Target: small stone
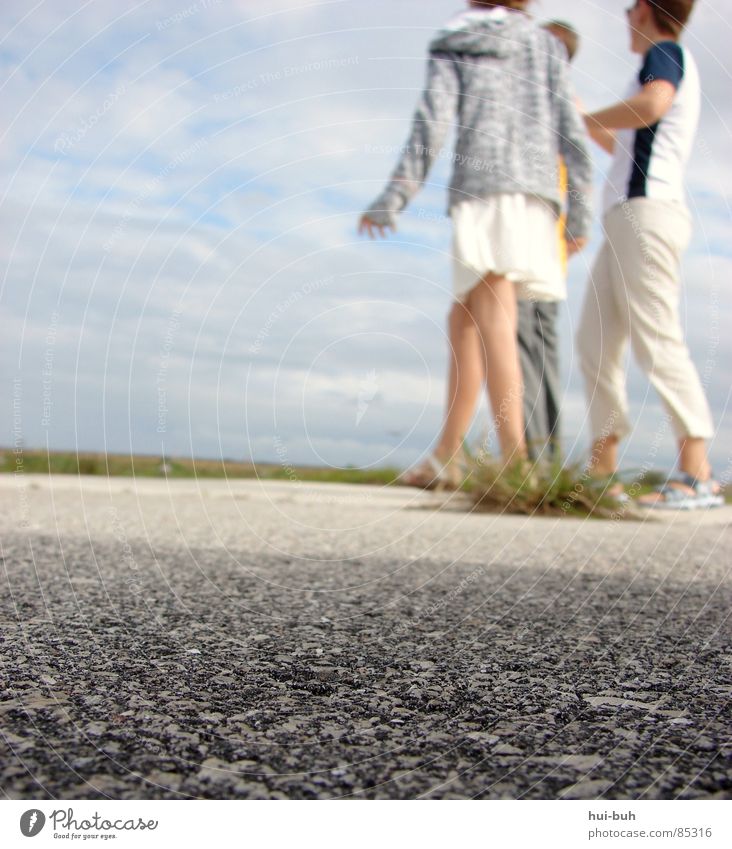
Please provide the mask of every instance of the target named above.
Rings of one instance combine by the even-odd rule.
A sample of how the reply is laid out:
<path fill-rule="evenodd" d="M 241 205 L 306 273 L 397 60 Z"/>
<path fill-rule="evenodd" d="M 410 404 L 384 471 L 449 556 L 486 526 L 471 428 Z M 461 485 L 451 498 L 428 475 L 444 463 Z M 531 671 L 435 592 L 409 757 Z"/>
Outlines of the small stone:
<path fill-rule="evenodd" d="M 325 666 L 321 667 L 316 667 L 313 671 L 318 678 L 318 679 L 324 681 L 333 679 L 337 676 L 338 670 L 336 667 L 330 667 Z"/>
<path fill-rule="evenodd" d="M 516 747 L 509 744 L 501 744 L 494 749 L 494 753 L 501 755 L 520 755 L 524 754 L 522 750 Z"/>
<path fill-rule="evenodd" d="M 579 782 L 564 789 L 559 794 L 560 798 L 567 799 L 596 799 L 603 793 L 612 787 L 612 782 L 607 780 L 599 779 Z"/>

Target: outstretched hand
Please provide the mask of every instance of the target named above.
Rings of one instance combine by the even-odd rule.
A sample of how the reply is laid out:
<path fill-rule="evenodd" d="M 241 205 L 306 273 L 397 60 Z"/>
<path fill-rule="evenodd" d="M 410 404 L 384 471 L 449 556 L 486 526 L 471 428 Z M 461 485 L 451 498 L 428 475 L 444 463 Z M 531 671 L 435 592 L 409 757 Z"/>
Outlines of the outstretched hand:
<path fill-rule="evenodd" d="M 589 241 L 587 237 L 575 238 L 568 238 L 566 243 L 567 247 L 567 254 L 569 258 L 580 252 L 586 247 Z"/>
<path fill-rule="evenodd" d="M 365 213 L 360 220 L 358 230 L 359 235 L 363 235 L 364 233 L 368 233 L 370 239 L 374 239 L 378 237 L 383 238 L 387 238 L 387 230 L 395 231 L 396 228 L 392 226 L 385 226 L 374 221 Z"/>

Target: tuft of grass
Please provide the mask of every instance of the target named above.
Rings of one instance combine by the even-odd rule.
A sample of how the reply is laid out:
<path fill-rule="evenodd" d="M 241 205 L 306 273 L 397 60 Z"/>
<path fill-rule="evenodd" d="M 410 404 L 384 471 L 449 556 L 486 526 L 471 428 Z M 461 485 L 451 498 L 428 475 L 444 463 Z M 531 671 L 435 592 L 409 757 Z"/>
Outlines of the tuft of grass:
<path fill-rule="evenodd" d="M 623 504 L 608 493 L 616 479 L 607 478 L 599 479 L 590 477 L 581 464 L 562 465 L 560 461 L 541 461 L 534 463 L 525 460 L 503 465 L 497 459 L 483 453 L 475 455 L 466 450 L 469 464 L 469 474 L 464 488 L 478 509 L 487 512 L 526 515 L 590 517 L 609 519 L 637 519 L 639 514 L 628 504 Z"/>

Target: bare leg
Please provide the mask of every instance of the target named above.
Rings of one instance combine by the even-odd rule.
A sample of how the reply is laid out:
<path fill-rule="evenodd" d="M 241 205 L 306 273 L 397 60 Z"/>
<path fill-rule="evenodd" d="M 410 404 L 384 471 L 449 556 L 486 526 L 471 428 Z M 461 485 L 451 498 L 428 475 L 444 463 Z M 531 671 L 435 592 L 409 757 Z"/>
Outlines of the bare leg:
<path fill-rule="evenodd" d="M 484 378 L 482 348 L 477 327 L 465 304 L 455 301 L 449 314 L 448 323 L 450 346 L 448 390 L 444 423 L 439 441 L 433 452 L 433 456 L 444 468 L 439 482 L 449 484 L 448 488 L 458 488 L 463 476 L 460 465 L 451 462 L 460 458 L 462 445 L 473 418 Z M 423 463 L 409 470 L 401 476 L 401 482 L 409 486 L 433 488 L 437 479 L 434 460 L 428 457 Z"/>
<path fill-rule="evenodd" d="M 612 435 L 598 439 L 594 441 L 588 467 L 588 471 L 592 476 L 601 477 L 605 477 L 613 474 L 617 471 L 618 463 L 618 452 L 619 440 L 617 436 Z"/>
<path fill-rule="evenodd" d="M 684 438 L 679 440 L 679 467 L 681 471 L 700 481 L 707 481 L 711 476 L 711 467 L 708 460 L 705 440 L 701 438 Z M 618 449 L 619 441 L 616 436 L 612 435 L 608 437 L 596 440 L 593 445 L 589 466 L 589 471 L 595 476 L 607 476 L 616 472 L 618 463 Z"/>
<path fill-rule="evenodd" d="M 451 309 L 448 320 L 450 348 L 448 393 L 446 415 L 441 435 L 434 453 L 441 461 L 446 462 L 460 450 L 474 415 L 476 404 L 484 381 L 483 360 L 479 331 L 465 304 L 456 301 Z"/>
<path fill-rule="evenodd" d="M 696 479 L 703 481 L 708 480 L 711 475 L 711 467 L 708 460 L 705 440 L 700 438 L 684 438 L 679 440 L 679 469 Z M 617 471 L 618 447 L 619 441 L 616 436 L 612 435 L 606 438 L 599 439 L 594 442 L 589 465 L 589 469 L 592 474 L 598 476 L 604 476 L 612 474 Z"/>
<path fill-rule="evenodd" d="M 517 302 L 514 284 L 508 279 L 488 273 L 471 291 L 468 298 L 468 308 L 479 330 L 484 361 L 488 395 L 495 420 L 503 459 L 505 462 L 527 457 L 523 420 L 523 383 L 518 354 L 517 335 Z"/>
<path fill-rule="evenodd" d="M 679 440 L 679 467 L 681 471 L 686 473 L 692 477 L 701 481 L 707 481 L 711 476 L 711 467 L 708 460 L 705 440 L 700 438 L 687 438 Z"/>

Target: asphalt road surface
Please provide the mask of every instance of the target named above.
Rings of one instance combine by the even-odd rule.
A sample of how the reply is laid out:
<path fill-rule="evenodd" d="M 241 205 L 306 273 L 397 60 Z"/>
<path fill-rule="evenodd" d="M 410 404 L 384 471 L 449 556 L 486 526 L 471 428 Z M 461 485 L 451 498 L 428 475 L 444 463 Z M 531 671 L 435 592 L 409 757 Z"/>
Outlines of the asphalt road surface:
<path fill-rule="evenodd" d="M 402 489 L 289 483 L 103 480 L 2 475 L 0 479 L 0 550 L 4 588 L 0 596 L 0 789 L 7 798 L 464 798 L 621 799 L 732 798 L 732 652 L 730 642 L 731 508 L 640 522 L 604 522 L 472 514 L 460 501 Z"/>

